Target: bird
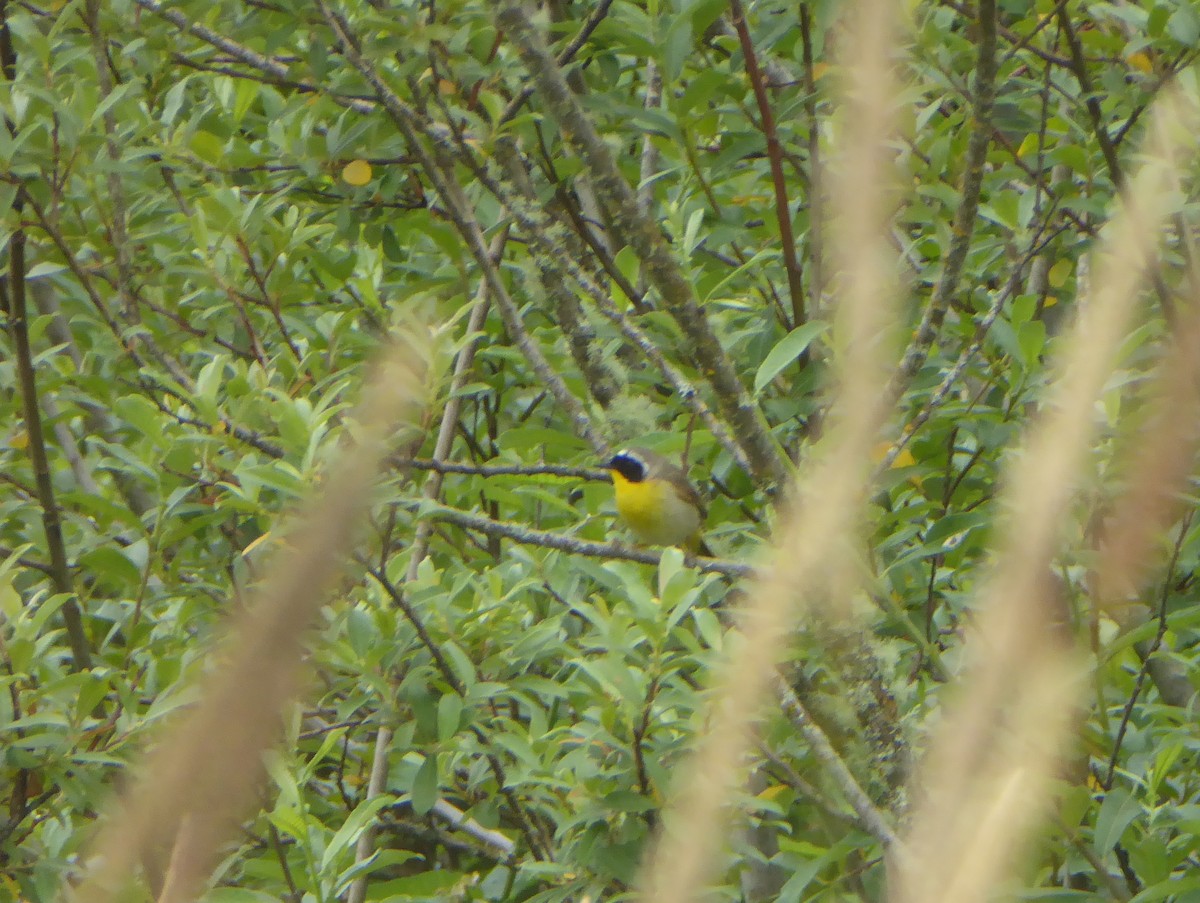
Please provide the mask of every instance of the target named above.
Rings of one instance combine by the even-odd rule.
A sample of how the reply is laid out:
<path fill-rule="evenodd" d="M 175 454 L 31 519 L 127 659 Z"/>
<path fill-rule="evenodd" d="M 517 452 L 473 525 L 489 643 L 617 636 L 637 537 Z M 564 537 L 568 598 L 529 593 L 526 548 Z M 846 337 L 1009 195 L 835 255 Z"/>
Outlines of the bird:
<path fill-rule="evenodd" d="M 690 553 L 714 557 L 699 532 L 705 516 L 702 499 L 683 470 L 659 454 L 642 448 L 632 447 L 619 450 L 606 463 L 614 486 L 617 512 L 639 540 L 649 545 L 680 546 Z"/>

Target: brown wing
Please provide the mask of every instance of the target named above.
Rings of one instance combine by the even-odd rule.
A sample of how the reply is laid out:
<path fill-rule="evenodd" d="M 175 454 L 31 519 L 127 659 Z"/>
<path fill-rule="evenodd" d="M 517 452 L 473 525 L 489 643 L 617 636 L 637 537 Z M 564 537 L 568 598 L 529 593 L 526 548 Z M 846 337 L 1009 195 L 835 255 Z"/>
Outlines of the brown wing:
<path fill-rule="evenodd" d="M 679 497 L 699 510 L 702 522 L 706 516 L 706 507 L 703 499 L 681 468 L 660 459 L 656 464 L 656 475 L 669 481 L 673 489 Z"/>

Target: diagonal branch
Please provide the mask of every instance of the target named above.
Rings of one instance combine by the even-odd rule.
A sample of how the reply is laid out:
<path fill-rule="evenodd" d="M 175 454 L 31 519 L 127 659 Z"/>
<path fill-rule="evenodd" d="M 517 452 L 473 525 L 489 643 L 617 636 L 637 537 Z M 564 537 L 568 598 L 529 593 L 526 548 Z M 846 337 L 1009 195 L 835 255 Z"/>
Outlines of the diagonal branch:
<path fill-rule="evenodd" d="M 713 387 L 723 415 L 742 438 L 756 477 L 782 484 L 787 480 L 790 468 L 775 442 L 756 403 L 746 390 L 734 366 L 715 335 L 687 277 L 662 234 L 659 225 L 639 207 L 637 196 L 618 168 L 610 150 L 571 91 L 561 71 L 519 0 L 507 0 L 497 8 L 496 20 L 518 50 L 542 98 L 567 139 L 586 164 L 597 187 L 612 208 L 614 229 L 642 259 L 648 279 L 658 290 L 666 306 L 691 343 L 691 357 Z"/>
<path fill-rule="evenodd" d="M 521 351 L 539 379 L 546 386 L 572 422 L 577 434 L 588 442 L 597 453 L 604 455 L 608 445 L 594 428 L 590 418 L 577 397 L 572 393 L 525 329 L 518 309 L 488 252 L 482 228 L 461 188 L 451 176 L 453 164 L 440 158 L 445 155 L 436 142 L 432 154 L 422 143 L 417 121 L 420 117 L 389 87 L 375 68 L 362 54 L 359 44 L 342 19 L 322 0 L 318 0 L 319 9 L 339 41 L 345 56 L 374 90 L 379 100 L 407 142 L 411 151 L 446 204 L 448 213 L 479 267 L 508 334 Z"/>

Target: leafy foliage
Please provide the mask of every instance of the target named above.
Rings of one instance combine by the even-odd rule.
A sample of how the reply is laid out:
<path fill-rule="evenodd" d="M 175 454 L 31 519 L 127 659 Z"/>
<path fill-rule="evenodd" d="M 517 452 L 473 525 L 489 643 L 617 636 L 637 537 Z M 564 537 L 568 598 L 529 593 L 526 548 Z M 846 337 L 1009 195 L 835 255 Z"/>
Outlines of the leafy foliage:
<path fill-rule="evenodd" d="M 746 434 L 724 443 L 697 415 L 697 401 L 724 412 L 705 354 L 723 354 L 754 397 L 772 440 L 802 462 L 823 423 L 822 378 L 838 350 L 824 189 L 837 129 L 835 95 L 845 69 L 839 4 L 750 5 L 747 21 L 782 151 L 782 184 L 773 175 L 745 56 L 722 2 L 547 3 L 535 23 L 553 41 L 572 89 L 624 176 L 664 232 L 720 347 L 697 348 L 647 265 L 630 247 L 611 192 L 572 145 L 485 3 L 341 2 L 328 18 L 310 3 L 5 3 L 9 76 L 0 89 L 1 240 L 11 267 L 16 235 L 26 242 L 30 346 L 71 591 L 55 583 L 11 329 L 0 362 L 0 657 L 3 661 L 0 896 L 45 901 L 79 874 L 98 812 L 163 721 L 186 705 L 226 611 L 242 606 L 280 540 L 279 519 L 333 468 L 367 362 L 397 324 L 424 321 L 436 332 L 432 385 L 440 401 L 381 482 L 361 544 L 311 640 L 312 682 L 268 762 L 269 781 L 210 885 L 213 900 L 334 899 L 365 874 L 368 899 L 585 900 L 628 889 L 702 715 L 708 678 L 725 645 L 732 583 L 667 551 L 657 568 L 611 556 L 599 559 L 464 529 L 420 501 L 444 406 L 458 399 L 451 463 L 437 498 L 445 507 L 592 542 L 620 533 L 604 483 L 537 472 L 537 465 L 599 466 L 564 392 L 608 446 L 633 441 L 688 460 L 711 499 L 707 536 L 724 558 L 752 558 L 769 533 L 773 486 L 732 454 Z M 992 307 L 999 312 L 957 382 L 878 483 L 864 556 L 870 635 L 813 624 L 797 642 L 795 682 L 878 807 L 902 818 L 905 775 L 958 656 L 969 600 L 987 554 L 998 477 L 1044 387 L 1057 335 L 1086 290 L 1085 253 L 1114 207 L 1142 114 L 1170 77 L 1195 96 L 1200 7 L 1188 0 L 1133 4 L 1016 2 L 1000 6 L 998 98 L 989 123 L 973 115 L 978 24 L 959 4 L 910 3 L 895 223 L 914 329 L 946 274 L 948 248 L 970 242 L 942 328 L 897 403 L 895 434 L 921 413 Z M 1019 880 L 1025 898 L 1192 899 L 1199 826 L 1190 710 L 1199 612 L 1192 597 L 1200 534 L 1189 513 L 1170 532 L 1169 566 L 1139 600 L 1150 614 L 1118 624 L 1098 617 L 1089 598 L 1094 535 L 1078 526 L 1058 564 L 1097 666 L 1078 767 L 1063 778 L 1060 811 Z M 877 898 L 883 881 L 881 842 L 864 831 L 802 738 L 779 712 L 766 725 L 760 787 L 740 802 L 760 831 L 731 840 L 721 896 L 739 898 L 742 877 L 770 858 L 778 900 Z M 1121 486 L 1119 424 L 1140 409 L 1147 375 L 1172 335 L 1197 204 L 1191 186 L 1181 193 L 1158 296 L 1147 304 L 1105 396 L 1085 507 L 1100 511 Z M 477 333 L 467 328 L 483 274 L 465 233 L 492 240 L 515 317 L 495 298 Z M 807 321 L 798 323 L 781 246 L 781 216 L 796 232 Z M 61 618 L 69 598 L 80 603 L 94 661 L 79 670 Z M 383 794 L 367 798 L 375 730 L 394 729 Z M 981 179 L 980 211 L 969 237 L 951 228 L 965 179 Z M 399 119 L 348 52 L 346 35 L 406 111 Z M 684 394 L 628 334 L 632 323 L 695 393 Z M 975 129 L 991 130 L 985 165 L 968 172 L 967 143 Z M 166 838 L 160 861 L 145 862 L 148 894 L 158 895 L 171 846 Z M 608 314 L 546 242 L 604 290 Z M 358 838 L 378 824 L 374 856 L 356 863 Z M 428 160 L 462 192 L 459 206 L 436 185 Z M 494 828 L 516 845 L 512 857 L 479 839 Z M 464 811 L 474 829 L 453 830 L 445 803 Z M 473 366 L 454 384 L 455 356 L 474 352 Z"/>

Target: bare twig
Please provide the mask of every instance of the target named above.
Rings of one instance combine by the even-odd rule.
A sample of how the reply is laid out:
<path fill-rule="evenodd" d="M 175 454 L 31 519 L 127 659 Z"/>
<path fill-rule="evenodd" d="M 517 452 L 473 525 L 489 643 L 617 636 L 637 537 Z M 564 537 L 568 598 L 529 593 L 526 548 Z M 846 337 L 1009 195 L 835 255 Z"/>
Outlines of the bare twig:
<path fill-rule="evenodd" d="M 435 802 L 431 811 L 435 815 L 445 820 L 455 829 L 463 832 L 485 846 L 496 851 L 502 861 L 508 861 L 514 855 L 515 847 L 513 841 L 499 832 L 485 827 L 448 802 L 440 799 Z"/>

